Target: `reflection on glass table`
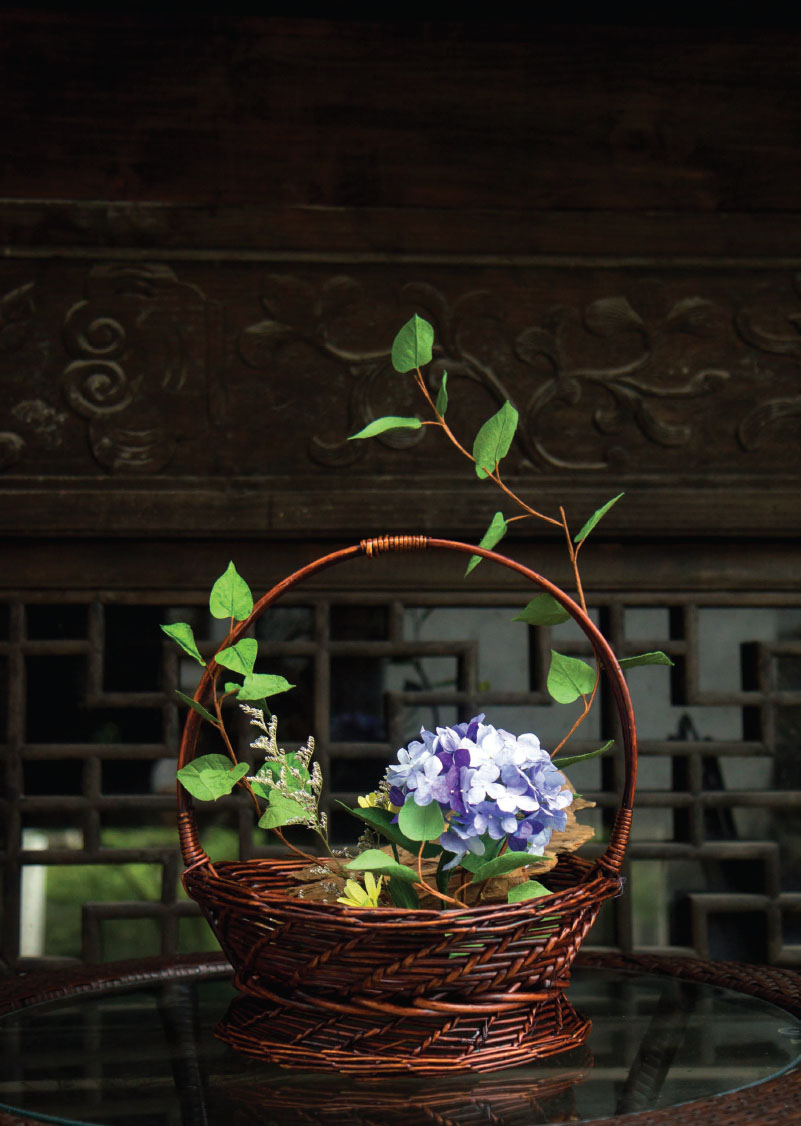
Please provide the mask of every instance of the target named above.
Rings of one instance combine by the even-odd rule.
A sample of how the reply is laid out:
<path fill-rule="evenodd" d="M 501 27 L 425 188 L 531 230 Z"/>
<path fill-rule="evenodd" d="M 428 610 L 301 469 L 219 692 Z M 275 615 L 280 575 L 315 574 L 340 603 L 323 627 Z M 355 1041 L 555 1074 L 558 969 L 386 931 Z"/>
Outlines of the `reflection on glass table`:
<path fill-rule="evenodd" d="M 224 962 L 189 960 L 172 963 L 146 959 L 101 983 L 87 975 L 60 987 L 52 974 L 39 998 L 61 994 L 0 1016 L 0 1113 L 27 1115 L 22 1121 L 139 1126 L 287 1124 L 333 1126 L 492 1122 L 502 1126 L 537 1126 L 544 1123 L 587 1122 L 633 1114 L 626 1122 L 658 1123 L 663 1108 L 674 1122 L 740 1122 L 739 1116 L 717 1118 L 713 1108 L 726 1105 L 725 1093 L 748 1087 L 765 1092 L 765 1117 L 741 1119 L 750 1122 L 794 1121 L 770 1115 L 771 1097 L 794 1077 L 778 1078 L 800 1063 L 801 1025 L 798 1015 L 758 997 L 708 983 L 601 965 L 577 968 L 569 991 L 572 1004 L 592 1020 L 592 1032 L 585 1046 L 530 1066 L 480 1075 L 429 1079 L 398 1076 L 355 1079 L 340 1075 L 282 1070 L 234 1053 L 212 1034 L 235 996 Z M 113 967 L 102 967 L 97 976 L 112 977 Z"/>

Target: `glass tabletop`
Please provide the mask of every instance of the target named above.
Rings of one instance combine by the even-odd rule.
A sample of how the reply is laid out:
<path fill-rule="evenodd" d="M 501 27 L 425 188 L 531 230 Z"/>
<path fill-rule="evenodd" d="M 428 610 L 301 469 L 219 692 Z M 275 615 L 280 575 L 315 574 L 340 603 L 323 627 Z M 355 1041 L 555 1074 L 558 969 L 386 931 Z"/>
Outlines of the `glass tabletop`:
<path fill-rule="evenodd" d="M 368 1126 L 438 1122 L 516 1126 L 580 1122 L 672 1107 L 766 1081 L 801 1062 L 801 1020 L 761 999 L 711 985 L 648 974 L 598 968 L 576 968 L 569 992 L 571 1003 L 592 1021 L 591 1035 L 584 1046 L 536 1064 L 475 1076 L 355 1079 L 340 1075 L 283 1070 L 238 1054 L 214 1037 L 214 1028 L 235 996 L 228 969 L 222 966 L 176 980 L 142 982 L 109 992 L 95 991 L 35 1005 L 0 1017 L 0 1111 L 22 1113 L 35 1121 L 101 1126 L 129 1123 L 139 1126 L 247 1126 L 266 1123 L 331 1126 Z"/>

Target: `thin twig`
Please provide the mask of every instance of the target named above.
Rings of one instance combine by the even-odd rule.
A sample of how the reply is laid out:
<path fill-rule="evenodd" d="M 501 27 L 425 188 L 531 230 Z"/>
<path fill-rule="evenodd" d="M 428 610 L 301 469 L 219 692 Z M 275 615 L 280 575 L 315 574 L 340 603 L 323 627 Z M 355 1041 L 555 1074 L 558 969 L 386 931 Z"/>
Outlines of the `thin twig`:
<path fill-rule="evenodd" d="M 419 879 L 419 883 L 424 890 L 445 902 L 453 904 L 460 909 L 464 907 L 463 903 L 441 892 L 436 888 L 429 885 L 424 878 L 422 874 L 422 855 L 426 842 L 421 840 L 417 858 L 417 868 Z"/>
<path fill-rule="evenodd" d="M 589 697 L 582 695 L 582 699 L 584 703 L 584 709 L 582 713 L 576 720 L 568 732 L 551 753 L 551 759 L 553 759 L 565 745 L 575 732 L 588 716 L 595 698 L 600 682 L 600 670 L 597 670 L 595 682 L 591 693 Z"/>
<path fill-rule="evenodd" d="M 230 758 L 234 764 L 238 765 L 239 761 L 231 743 L 222 716 L 222 699 L 217 694 L 217 682 L 220 671 L 219 665 L 212 676 L 212 687 L 215 710 L 218 722 L 218 729 Z M 262 811 L 258 799 L 249 782 L 244 778 L 238 781 L 248 792 L 259 815 Z"/>
<path fill-rule="evenodd" d="M 272 830 L 287 848 L 294 852 L 316 866 L 319 862 L 319 858 L 311 855 L 289 842 L 281 831 L 280 827 L 274 827 Z"/>
<path fill-rule="evenodd" d="M 577 550 L 575 549 L 572 541 L 564 507 L 560 505 L 561 524 L 564 530 L 567 544 L 568 552 L 573 572 L 580 603 L 585 614 L 587 614 L 587 607 L 577 561 Z"/>

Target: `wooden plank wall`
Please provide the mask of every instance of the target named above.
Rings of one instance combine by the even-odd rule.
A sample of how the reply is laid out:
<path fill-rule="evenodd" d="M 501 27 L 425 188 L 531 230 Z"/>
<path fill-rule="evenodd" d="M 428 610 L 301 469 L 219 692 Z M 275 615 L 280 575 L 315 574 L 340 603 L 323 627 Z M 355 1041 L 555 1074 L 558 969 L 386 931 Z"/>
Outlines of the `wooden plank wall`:
<path fill-rule="evenodd" d="M 497 505 L 430 433 L 354 447 L 346 437 L 373 416 L 415 409 L 407 382 L 391 374 L 386 354 L 394 332 L 414 309 L 435 322 L 439 344 L 431 385 L 449 370 L 455 422 L 468 445 L 479 422 L 508 396 L 523 416 L 507 474 L 550 506 L 565 499 L 575 515 L 625 488 L 628 504 L 608 517 L 611 535 L 784 536 L 798 533 L 799 340 L 801 35 L 789 28 L 638 26 L 263 19 L 247 15 L 61 13 L 44 9 L 1 14 L 0 184 L 0 529 L 6 536 L 322 536 L 425 527 L 475 534 Z"/>

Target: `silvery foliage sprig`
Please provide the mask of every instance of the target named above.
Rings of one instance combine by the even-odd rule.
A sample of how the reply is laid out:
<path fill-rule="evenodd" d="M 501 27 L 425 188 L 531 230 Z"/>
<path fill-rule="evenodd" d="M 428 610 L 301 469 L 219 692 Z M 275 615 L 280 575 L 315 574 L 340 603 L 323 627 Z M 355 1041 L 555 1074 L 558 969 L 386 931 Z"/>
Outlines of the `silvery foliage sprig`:
<path fill-rule="evenodd" d="M 274 828 L 280 825 L 302 824 L 316 832 L 327 841 L 328 820 L 326 813 L 318 810 L 324 781 L 318 761 L 312 762 L 315 744 L 313 736 L 309 736 L 306 743 L 296 752 L 287 752 L 278 746 L 277 735 L 278 718 L 274 713 L 266 723 L 262 710 L 242 703 L 241 708 L 252 724 L 264 732 L 250 744 L 251 749 L 264 752 L 265 761 L 255 775 L 248 776 L 247 780 L 254 792 L 268 799 L 270 806 L 258 823 L 264 828 Z"/>

